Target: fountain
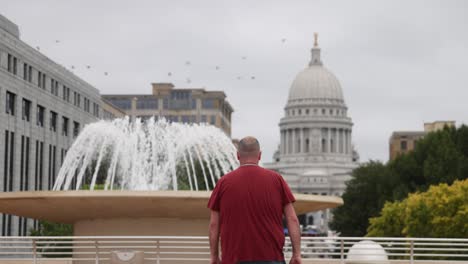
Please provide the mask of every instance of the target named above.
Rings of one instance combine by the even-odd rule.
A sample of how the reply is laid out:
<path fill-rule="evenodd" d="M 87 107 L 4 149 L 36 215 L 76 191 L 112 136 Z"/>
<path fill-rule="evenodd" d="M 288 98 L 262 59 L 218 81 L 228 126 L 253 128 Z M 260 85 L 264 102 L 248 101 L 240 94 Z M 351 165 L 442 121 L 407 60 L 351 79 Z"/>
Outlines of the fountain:
<path fill-rule="evenodd" d="M 236 150 L 230 139 L 221 130 L 209 125 L 170 123 L 164 120 L 150 119 L 144 122 L 138 119 L 134 123 L 126 118 L 110 121 L 100 121 L 86 126 L 69 150 L 57 177 L 53 191 L 6 192 L 0 194 L 0 212 L 14 215 L 63 223 L 74 224 L 74 236 L 144 235 L 173 236 L 207 236 L 209 211 L 206 207 L 211 190 L 222 175 L 237 167 Z M 335 207 L 342 204 L 342 200 L 336 197 L 296 194 L 297 201 L 294 205 L 298 214 Z"/>

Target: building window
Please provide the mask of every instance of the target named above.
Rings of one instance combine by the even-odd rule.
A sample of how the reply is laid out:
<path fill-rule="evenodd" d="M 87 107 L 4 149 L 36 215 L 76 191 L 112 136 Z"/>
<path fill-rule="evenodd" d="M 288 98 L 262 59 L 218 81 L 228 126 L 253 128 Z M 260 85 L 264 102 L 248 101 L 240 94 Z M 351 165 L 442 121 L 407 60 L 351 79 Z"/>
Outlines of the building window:
<path fill-rule="evenodd" d="M 28 100 L 23 98 L 22 103 L 22 120 L 24 120 L 28 122 L 30 121 L 31 107 L 31 101 Z"/>
<path fill-rule="evenodd" d="M 309 109 L 306 109 L 306 115 L 309 115 Z"/>
<path fill-rule="evenodd" d="M 67 117 L 62 116 L 62 135 L 64 136 L 68 136 L 68 132 L 69 120 Z"/>
<path fill-rule="evenodd" d="M 90 100 L 88 98 L 84 97 L 84 110 L 89 113 L 90 111 Z"/>
<path fill-rule="evenodd" d="M 300 108 L 298 111 L 298 115 L 301 115 L 302 114 L 302 110 Z"/>
<path fill-rule="evenodd" d="M 184 115 L 180 118 L 182 119 L 181 122 L 184 123 L 195 123 L 195 116 L 193 115 Z"/>
<path fill-rule="evenodd" d="M 73 124 L 73 137 L 77 137 L 80 131 L 80 126 L 79 122 L 74 121 Z"/>
<path fill-rule="evenodd" d="M 17 74 L 17 58 L 10 54 L 8 54 L 8 63 L 7 68 L 8 72 L 9 72 L 15 75 Z"/>
<path fill-rule="evenodd" d="M 39 71 L 38 72 L 38 87 L 45 89 L 46 89 L 46 75 Z"/>
<path fill-rule="evenodd" d="M 48 165 L 48 190 L 50 190 L 54 187 L 53 186 L 55 180 L 56 170 L 56 146 L 49 144 L 49 148 Z"/>
<path fill-rule="evenodd" d="M 36 122 L 38 126 L 43 127 L 44 125 L 45 112 L 45 108 L 43 106 L 37 105 Z"/>
<path fill-rule="evenodd" d="M 121 109 L 126 110 L 131 109 L 131 100 L 129 99 L 123 99 L 109 98 L 111 99 L 107 99 L 110 103 L 116 106 Z"/>
<path fill-rule="evenodd" d="M 70 102 L 70 88 L 69 88 L 64 85 L 63 88 L 63 95 L 62 93 L 63 100 L 68 101 L 66 102 Z"/>
<path fill-rule="evenodd" d="M 206 123 L 207 121 L 207 116 L 205 115 L 201 115 L 201 123 Z"/>
<path fill-rule="evenodd" d="M 44 147 L 44 143 L 40 141 L 36 140 L 36 146 L 35 165 L 35 180 L 34 187 L 35 185 L 35 190 L 42 190 L 42 186 L 43 186 L 42 182 L 43 178 L 43 161 Z"/>
<path fill-rule="evenodd" d="M 51 78 L 51 93 L 56 96 L 58 96 L 58 81 L 55 80 Z"/>
<path fill-rule="evenodd" d="M 196 99 L 192 99 L 192 109 L 196 109 L 197 108 L 197 104 Z"/>
<path fill-rule="evenodd" d="M 11 115 L 14 116 L 15 114 L 15 106 L 16 94 L 12 93 L 7 91 L 6 94 L 6 113 Z"/>
<path fill-rule="evenodd" d="M 28 80 L 28 66 L 25 62 L 23 65 L 23 80 L 26 80 L 24 81 Z"/>
<path fill-rule="evenodd" d="M 21 147 L 20 168 L 20 191 L 23 191 L 28 190 L 29 182 L 29 168 L 30 142 L 30 138 L 26 136 L 21 136 Z"/>
<path fill-rule="evenodd" d="M 325 109 L 322 109 L 322 115 L 325 115 L 326 111 Z"/>
<path fill-rule="evenodd" d="M 99 104 L 95 103 L 93 103 L 93 114 L 95 117 L 99 117 Z"/>
<path fill-rule="evenodd" d="M 75 92 L 74 93 L 74 105 L 78 107 L 80 107 L 81 95 L 79 93 Z"/>
<path fill-rule="evenodd" d="M 142 97 L 144 98 L 139 98 L 136 103 L 136 108 L 139 109 L 158 109 L 158 99 L 156 98 L 148 98 Z"/>
<path fill-rule="evenodd" d="M 216 116 L 214 115 L 211 116 L 210 124 L 215 125 L 216 121 Z"/>
<path fill-rule="evenodd" d="M 400 142 L 400 149 L 404 151 L 408 150 L 407 149 L 407 141 L 403 140 Z"/>
<path fill-rule="evenodd" d="M 215 99 L 203 99 L 202 102 L 202 108 L 207 109 L 214 109 L 215 107 Z"/>
<path fill-rule="evenodd" d="M 57 124 L 57 116 L 58 116 L 56 112 L 50 111 L 50 130 L 56 132 Z"/>

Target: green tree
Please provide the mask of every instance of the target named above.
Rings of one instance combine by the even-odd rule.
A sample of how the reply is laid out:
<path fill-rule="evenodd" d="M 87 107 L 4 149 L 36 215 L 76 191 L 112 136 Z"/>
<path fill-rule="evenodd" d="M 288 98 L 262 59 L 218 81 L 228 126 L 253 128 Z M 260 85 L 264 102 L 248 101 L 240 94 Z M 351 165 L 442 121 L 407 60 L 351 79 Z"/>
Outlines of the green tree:
<path fill-rule="evenodd" d="M 384 193 L 392 191 L 384 188 L 383 182 L 390 180 L 388 168 L 381 162 L 371 161 L 354 170 L 351 180 L 347 184 L 346 192 L 343 194 L 344 206 L 338 207 L 333 211 L 334 217 L 330 225 L 332 229 L 339 230 L 343 236 L 361 236 L 365 235 L 368 224 L 368 220 L 370 217 L 378 214 L 386 199 Z"/>
<path fill-rule="evenodd" d="M 62 224 L 45 221 L 41 220 L 39 223 L 39 227 L 36 231 L 34 229 L 30 231 L 30 235 L 33 236 L 43 237 L 44 236 L 73 236 L 73 226 L 70 224 Z M 72 244 L 70 239 L 64 239 L 62 240 L 56 240 L 61 242 L 59 243 L 46 243 L 44 244 L 42 243 L 38 245 L 44 248 L 39 250 L 44 257 L 56 258 L 63 257 L 68 257 L 72 254 L 46 254 L 53 252 L 72 252 L 72 250 L 64 248 L 58 249 L 54 249 L 49 247 L 70 247 Z M 71 243 L 63 243 L 69 241 Z"/>
<path fill-rule="evenodd" d="M 361 165 L 353 171 L 352 178 L 347 184 L 347 189 L 343 195 L 344 205 L 334 210 L 334 218 L 329 226 L 347 236 L 361 236 L 366 234 L 369 223 L 369 218 L 377 217 L 384 206 L 386 202 L 400 201 L 406 198 L 409 193 L 426 191 L 432 185 L 442 183 L 450 184 L 457 180 L 468 179 L 468 127 L 463 125 L 459 128 L 445 128 L 440 131 L 430 133 L 416 143 L 415 151 L 399 156 L 386 164 L 372 161 Z M 426 209 L 422 207 L 420 213 Z"/>
<path fill-rule="evenodd" d="M 396 236 L 419 237 L 447 237 L 451 238 L 464 237 L 468 237 L 468 179 L 463 181 L 456 181 L 450 186 L 444 183 L 436 186 L 431 186 L 427 192 L 410 194 L 407 198 L 401 201 L 391 202 L 386 203 L 380 215 L 381 216 L 371 218 L 367 236 Z"/>

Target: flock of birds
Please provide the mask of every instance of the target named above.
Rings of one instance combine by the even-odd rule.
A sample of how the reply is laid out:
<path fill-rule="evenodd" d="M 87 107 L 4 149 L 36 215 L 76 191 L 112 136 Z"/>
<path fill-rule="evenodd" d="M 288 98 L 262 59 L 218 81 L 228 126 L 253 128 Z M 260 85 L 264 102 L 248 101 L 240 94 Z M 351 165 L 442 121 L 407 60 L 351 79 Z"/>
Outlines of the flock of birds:
<path fill-rule="evenodd" d="M 249 77 L 245 77 L 245 79 L 255 80 L 257 78 L 253 75 Z M 191 83 L 192 81 L 190 77 L 188 77 L 184 80 L 188 83 Z M 243 80 L 244 78 L 244 76 L 240 76 L 240 75 L 235 78 L 238 80 Z M 222 68 L 218 65 L 214 67 L 216 71 L 222 70 L 220 69 Z M 186 61 L 185 64 L 185 66 L 191 66 L 191 62 L 190 61 Z M 86 69 L 90 70 L 92 68 L 91 65 L 85 65 Z M 284 44 L 286 42 L 286 38 L 282 38 L 280 42 Z M 173 75 L 173 73 L 172 72 L 168 72 L 167 75 L 168 77 L 172 77 Z M 75 65 L 71 65 L 70 68 L 71 70 L 75 70 L 76 69 Z M 109 74 L 109 72 L 106 71 L 102 73 L 105 74 L 103 75 L 108 76 Z M 56 45 L 62 42 L 59 40 L 55 40 Z M 241 59 L 243 60 L 247 60 L 247 58 L 246 56 L 242 56 Z M 40 47 L 38 46 L 36 46 L 36 48 L 39 52 L 40 51 Z"/>

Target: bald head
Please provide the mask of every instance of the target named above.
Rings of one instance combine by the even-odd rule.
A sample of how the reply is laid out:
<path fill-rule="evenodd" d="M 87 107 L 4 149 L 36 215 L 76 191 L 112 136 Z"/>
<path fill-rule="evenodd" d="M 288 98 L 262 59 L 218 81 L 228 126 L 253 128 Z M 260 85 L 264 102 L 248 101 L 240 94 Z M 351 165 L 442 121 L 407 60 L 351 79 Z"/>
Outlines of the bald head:
<path fill-rule="evenodd" d="M 254 137 L 248 136 L 240 140 L 238 150 L 240 158 L 241 157 L 258 157 L 258 156 L 260 152 L 260 146 L 258 140 Z"/>

